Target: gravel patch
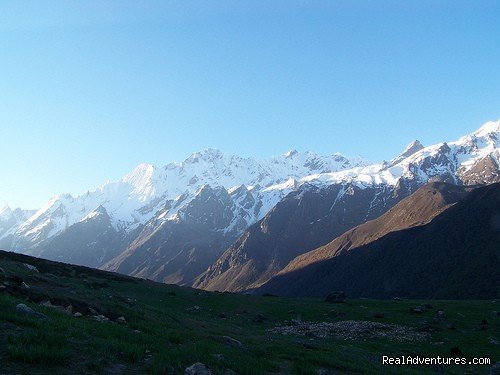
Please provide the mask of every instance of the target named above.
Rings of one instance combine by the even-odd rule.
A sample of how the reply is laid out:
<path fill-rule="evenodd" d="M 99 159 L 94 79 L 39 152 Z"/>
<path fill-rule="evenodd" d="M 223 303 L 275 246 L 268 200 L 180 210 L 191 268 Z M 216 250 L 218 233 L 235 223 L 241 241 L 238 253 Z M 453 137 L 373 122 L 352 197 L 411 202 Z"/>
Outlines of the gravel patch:
<path fill-rule="evenodd" d="M 429 336 L 425 333 L 417 332 L 413 328 L 395 324 L 365 321 L 358 321 L 349 320 L 332 323 L 326 322 L 304 322 L 298 325 L 284 326 L 277 326 L 269 331 L 280 334 L 323 338 L 330 337 L 334 337 L 347 340 L 382 338 L 387 338 L 398 341 L 420 341 L 424 340 Z"/>

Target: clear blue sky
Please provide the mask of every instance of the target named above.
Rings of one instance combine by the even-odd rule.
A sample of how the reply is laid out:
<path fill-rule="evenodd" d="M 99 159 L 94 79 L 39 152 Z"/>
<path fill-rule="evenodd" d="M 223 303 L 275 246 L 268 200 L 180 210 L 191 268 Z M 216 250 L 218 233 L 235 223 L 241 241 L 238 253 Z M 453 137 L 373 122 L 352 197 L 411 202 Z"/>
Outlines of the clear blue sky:
<path fill-rule="evenodd" d="M 271 156 L 292 149 L 363 156 L 372 161 L 392 158 L 416 137 L 426 144 L 455 139 L 478 128 L 484 121 L 500 118 L 500 1 L 332 1 L 208 1 L 4 1 L 0 5 L 0 203 L 36 209 L 50 197 L 64 192 L 81 193 L 110 179 L 118 179 L 142 161 L 163 165 L 170 161 L 181 161 L 194 151 L 209 147 L 246 156 Z"/>

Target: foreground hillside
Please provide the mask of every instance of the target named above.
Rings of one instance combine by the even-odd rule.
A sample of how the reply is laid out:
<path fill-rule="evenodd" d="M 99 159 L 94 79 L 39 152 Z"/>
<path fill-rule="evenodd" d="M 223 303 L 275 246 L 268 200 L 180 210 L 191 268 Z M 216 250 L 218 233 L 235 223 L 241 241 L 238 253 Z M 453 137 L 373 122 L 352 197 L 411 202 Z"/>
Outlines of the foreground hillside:
<path fill-rule="evenodd" d="M 215 374 L 276 374 L 431 373 L 486 373 L 491 366 L 437 366 L 389 367 L 381 365 L 381 355 L 443 356 L 461 352 L 466 357 L 491 357 L 492 364 L 498 361 L 500 333 L 499 313 L 500 307 L 497 301 L 432 301 L 430 306 L 423 306 L 423 301 L 400 301 L 349 300 L 345 303 L 334 304 L 312 299 L 288 299 L 269 296 L 260 297 L 225 293 L 212 293 L 151 282 L 82 267 L 61 264 L 0 251 L 0 374 L 183 374 L 187 367 L 197 362 L 203 363 Z"/>

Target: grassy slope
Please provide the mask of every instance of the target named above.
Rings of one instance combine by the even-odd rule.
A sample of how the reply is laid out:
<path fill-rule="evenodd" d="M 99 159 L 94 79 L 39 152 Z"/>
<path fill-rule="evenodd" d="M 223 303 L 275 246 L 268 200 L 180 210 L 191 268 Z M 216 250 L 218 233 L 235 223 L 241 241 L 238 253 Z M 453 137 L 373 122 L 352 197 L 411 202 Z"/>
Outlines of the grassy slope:
<path fill-rule="evenodd" d="M 381 354 L 398 355 L 447 356 L 451 347 L 458 346 L 467 357 L 492 357 L 493 362 L 500 360 L 500 346 L 491 340 L 500 340 L 500 320 L 491 312 L 500 310 L 500 303 L 492 301 L 431 301 L 434 309 L 421 314 L 410 314 L 409 308 L 420 303 L 415 301 L 387 301 L 353 300 L 343 304 L 328 304 L 320 300 L 294 299 L 200 292 L 196 290 L 135 279 L 80 267 L 66 265 L 0 252 L 0 266 L 5 272 L 0 274 L 0 281 L 14 275 L 20 276 L 30 287 L 28 291 L 20 289 L 9 294 L 0 290 L 0 374 L 49 374 L 125 373 L 182 374 L 185 367 L 200 360 L 216 373 L 231 369 L 241 374 L 294 373 L 311 373 L 320 368 L 335 370 L 339 373 L 435 373 L 436 369 L 429 367 L 390 367 L 381 365 Z M 421 329 L 426 326 L 436 329 L 425 342 L 392 342 L 387 339 L 349 340 L 288 336 L 271 333 L 267 330 L 295 318 L 299 313 L 304 321 L 369 320 L 396 323 Z M 111 322 L 99 323 L 86 316 L 77 318 L 34 303 L 48 298 L 63 305 L 72 304 L 77 311 L 87 314 L 86 307 L 90 306 L 110 317 L 124 316 L 129 324 L 121 325 Z M 50 317 L 48 322 L 16 313 L 15 305 L 22 302 Z M 454 367 L 447 366 L 444 373 L 487 373 L 487 366 Z M 221 343 L 220 336 L 232 336 L 248 347 L 246 351 Z M 437 308 L 444 309 L 446 316 L 441 323 L 432 322 Z M 40 274 L 31 271 L 21 263 L 27 262 L 38 267 Z M 489 323 L 487 330 L 480 330 L 481 319 L 487 319 Z M 329 312 L 333 309 L 347 314 L 340 317 Z M 384 313 L 384 318 L 374 318 L 373 313 Z M 457 330 L 447 329 L 448 324 L 454 324 Z M 259 323 L 258 314 L 267 318 Z M 195 305 L 201 309 L 189 311 Z M 227 319 L 219 317 L 223 312 Z"/>

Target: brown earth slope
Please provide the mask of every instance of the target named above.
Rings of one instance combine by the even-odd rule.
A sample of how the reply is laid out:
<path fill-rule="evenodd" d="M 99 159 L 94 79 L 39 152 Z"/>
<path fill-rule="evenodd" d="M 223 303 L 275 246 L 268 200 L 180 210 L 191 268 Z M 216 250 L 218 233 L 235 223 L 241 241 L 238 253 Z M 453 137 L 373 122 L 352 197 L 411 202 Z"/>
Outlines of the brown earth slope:
<path fill-rule="evenodd" d="M 285 273 L 305 267 L 311 264 L 331 258 L 343 252 L 372 242 L 384 236 L 388 233 L 426 224 L 448 207 L 465 197 L 470 188 L 439 182 L 434 182 L 421 187 L 412 195 L 404 199 L 386 213 L 375 219 L 360 225 L 348 231 L 327 244 L 314 250 L 301 255 L 292 260 L 280 273 Z"/>
<path fill-rule="evenodd" d="M 443 298 L 447 299 L 470 298 L 498 298 L 500 294 L 500 223 L 500 183 L 472 190 L 465 198 L 442 212 L 427 224 L 387 234 L 377 240 L 340 254 L 332 258 L 314 263 L 302 268 L 278 275 L 260 288 L 257 292 L 293 296 L 325 296 L 331 291 L 342 290 L 352 297 L 383 298 L 401 297 L 412 298 Z"/>

